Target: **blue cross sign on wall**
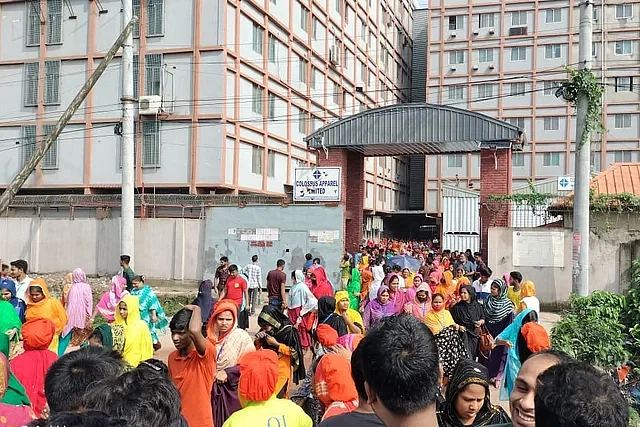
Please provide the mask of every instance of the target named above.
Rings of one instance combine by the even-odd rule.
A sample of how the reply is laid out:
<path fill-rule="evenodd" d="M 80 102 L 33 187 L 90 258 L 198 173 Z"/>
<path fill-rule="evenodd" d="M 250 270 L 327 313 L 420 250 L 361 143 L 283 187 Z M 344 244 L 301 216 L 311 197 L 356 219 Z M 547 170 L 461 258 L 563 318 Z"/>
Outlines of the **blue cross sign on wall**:
<path fill-rule="evenodd" d="M 321 178 L 321 173 L 320 171 L 316 169 L 313 173 L 314 178 L 317 180 Z"/>
<path fill-rule="evenodd" d="M 560 181 L 561 186 L 563 187 L 567 187 L 569 183 L 569 182 L 566 178 L 562 178 Z"/>
<path fill-rule="evenodd" d="M 574 183 L 575 185 L 574 177 L 570 176 L 561 176 L 557 178 L 557 189 L 560 191 L 573 191 L 574 189 Z"/>

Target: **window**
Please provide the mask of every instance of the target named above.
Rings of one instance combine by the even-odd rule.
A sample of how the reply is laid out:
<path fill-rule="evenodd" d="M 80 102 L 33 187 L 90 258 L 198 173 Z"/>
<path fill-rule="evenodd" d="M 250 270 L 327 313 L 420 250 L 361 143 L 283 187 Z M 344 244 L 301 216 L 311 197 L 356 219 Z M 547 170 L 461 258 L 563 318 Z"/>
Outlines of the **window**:
<path fill-rule="evenodd" d="M 132 0 L 132 15 L 138 17 L 139 19 L 140 15 L 140 0 Z M 134 38 L 139 38 L 140 36 L 140 29 L 139 22 L 135 23 L 132 30 L 132 34 Z"/>
<path fill-rule="evenodd" d="M 317 18 L 313 17 L 312 20 L 312 36 L 313 40 L 317 40 L 318 30 L 319 22 Z"/>
<path fill-rule="evenodd" d="M 546 96 L 554 95 L 556 90 L 560 85 L 560 83 L 555 81 L 544 81 L 543 86 L 543 90 L 544 88 L 543 94 Z"/>
<path fill-rule="evenodd" d="M 494 23 L 494 14 L 492 13 L 481 13 L 483 14 L 479 14 L 479 28 L 492 28 L 495 26 Z"/>
<path fill-rule="evenodd" d="M 526 90 L 526 84 L 523 82 L 516 82 L 510 84 L 510 96 L 525 96 Z"/>
<path fill-rule="evenodd" d="M 460 100 L 464 99 L 464 88 L 461 86 L 449 86 L 448 91 L 448 99 L 451 100 Z"/>
<path fill-rule="evenodd" d="M 546 45 L 545 48 L 545 59 L 551 59 L 560 58 L 561 56 L 561 45 L 559 44 L 552 44 L 550 45 Z"/>
<path fill-rule="evenodd" d="M 163 36 L 163 6 L 164 0 L 147 0 L 147 36 Z"/>
<path fill-rule="evenodd" d="M 316 88 L 316 72 L 314 67 L 311 67 L 310 80 L 309 84 L 311 88 L 311 89 L 315 90 Z"/>
<path fill-rule="evenodd" d="M 142 167 L 160 167 L 160 122 L 156 120 L 146 120 L 142 122 Z"/>
<path fill-rule="evenodd" d="M 263 36 L 264 30 L 257 23 L 253 23 L 253 32 L 252 47 L 255 52 L 262 55 L 263 51 Z"/>
<path fill-rule="evenodd" d="M 479 61 L 480 63 L 484 63 L 493 62 L 494 60 L 494 50 L 491 48 L 486 48 L 482 49 L 479 49 L 478 53 Z"/>
<path fill-rule="evenodd" d="M 460 154 L 449 154 L 448 157 L 447 161 L 449 169 L 450 168 L 461 168 L 462 166 L 462 155 Z"/>
<path fill-rule="evenodd" d="M 592 19 L 593 21 L 597 21 L 598 19 L 598 7 L 595 5 L 593 5 L 592 10 Z"/>
<path fill-rule="evenodd" d="M 47 11 L 46 34 L 46 44 L 62 44 L 62 0 L 47 0 Z"/>
<path fill-rule="evenodd" d="M 42 169 L 58 169 L 58 142 L 56 138 L 43 158 L 41 164 Z M 43 134 L 48 137 L 52 132 L 55 125 L 53 124 L 43 124 Z"/>
<path fill-rule="evenodd" d="M 22 126 L 22 140 L 21 149 L 22 165 L 26 164 L 35 152 L 37 147 L 36 134 L 36 126 L 34 125 Z"/>
<path fill-rule="evenodd" d="M 39 62 L 34 62 L 30 63 L 25 63 L 24 66 L 25 73 L 24 82 L 24 107 L 33 106 L 37 106 L 38 104 L 39 66 Z"/>
<path fill-rule="evenodd" d="M 615 53 L 618 55 L 627 55 L 632 54 L 632 47 L 631 40 L 622 40 L 620 41 L 616 41 L 615 44 Z"/>
<path fill-rule="evenodd" d="M 271 3 L 275 5 L 277 4 L 277 0 L 270 0 Z"/>
<path fill-rule="evenodd" d="M 616 129 L 629 128 L 631 128 L 631 114 L 616 114 L 614 115 L 615 127 Z"/>
<path fill-rule="evenodd" d="M 263 158 L 263 154 L 264 150 L 263 147 L 253 146 L 252 149 L 252 174 L 262 175 Z"/>
<path fill-rule="evenodd" d="M 40 12 L 39 0 L 29 0 L 27 3 L 27 19 L 26 46 L 40 46 L 40 27 L 41 23 Z"/>
<path fill-rule="evenodd" d="M 367 27 L 366 22 L 359 18 L 358 17 L 359 25 L 359 32 L 358 37 L 363 41 L 365 41 L 365 39 L 367 32 Z"/>
<path fill-rule="evenodd" d="M 509 123 L 521 129 L 524 129 L 525 124 L 524 119 L 524 117 L 512 117 L 507 120 Z"/>
<path fill-rule="evenodd" d="M 616 19 L 622 19 L 631 18 L 633 14 L 633 6 L 632 4 L 628 4 L 624 3 L 626 4 L 620 4 L 616 5 Z"/>
<path fill-rule="evenodd" d="M 543 128 L 545 131 L 558 130 L 559 130 L 559 117 L 544 117 L 543 120 Z"/>
<path fill-rule="evenodd" d="M 270 93 L 268 95 L 268 116 L 269 120 L 274 120 L 275 118 L 275 113 L 276 97 L 274 94 Z"/>
<path fill-rule="evenodd" d="M 463 27 L 463 16 L 449 16 L 448 18 L 449 26 L 449 31 L 453 31 L 464 28 Z"/>
<path fill-rule="evenodd" d="M 300 109 L 299 108 L 298 115 L 298 132 L 302 134 L 306 134 L 306 114 L 304 110 Z"/>
<path fill-rule="evenodd" d="M 340 105 L 340 89 L 337 83 L 333 82 L 332 83 L 333 88 L 332 93 L 332 99 L 334 104 L 339 105 Z"/>
<path fill-rule="evenodd" d="M 526 51 L 526 47 L 512 47 L 511 50 L 511 61 L 523 61 L 527 59 Z"/>
<path fill-rule="evenodd" d="M 342 1 L 344 0 L 335 0 L 335 9 L 337 13 L 341 16 L 342 16 L 343 12 L 343 6 Z"/>
<path fill-rule="evenodd" d="M 631 151 L 614 151 L 614 162 L 618 163 L 623 162 L 631 162 L 632 160 L 632 155 Z"/>
<path fill-rule="evenodd" d="M 276 51 L 277 47 L 277 42 L 275 36 L 274 36 L 270 34 L 268 38 L 268 58 L 270 63 L 274 63 L 275 64 L 277 60 L 277 55 Z"/>
<path fill-rule="evenodd" d="M 60 104 L 60 71 L 61 61 L 45 61 L 45 77 L 44 100 L 44 105 L 56 105 Z"/>
<path fill-rule="evenodd" d="M 524 167 L 524 154 L 522 153 L 517 152 L 512 154 L 512 165 L 515 167 Z"/>
<path fill-rule="evenodd" d="M 556 152 L 548 152 L 543 154 L 543 166 L 547 167 L 552 166 L 559 166 L 560 164 L 560 154 Z"/>
<path fill-rule="evenodd" d="M 633 89 L 633 78 L 631 77 L 616 77 L 615 80 L 615 91 L 618 92 L 631 92 Z"/>
<path fill-rule="evenodd" d="M 493 90 L 495 85 L 491 84 L 481 84 L 479 85 L 478 86 L 478 98 L 482 99 L 485 98 L 489 98 L 493 96 L 494 94 Z"/>
<path fill-rule="evenodd" d="M 302 7 L 301 10 L 300 21 L 301 29 L 306 32 L 308 32 L 308 28 L 309 12 L 306 8 Z"/>
<path fill-rule="evenodd" d="M 144 95 L 162 95 L 162 54 L 145 54 L 145 88 Z"/>
<path fill-rule="evenodd" d="M 299 58 L 299 81 L 302 83 L 306 84 L 307 82 L 307 71 L 308 61 L 300 57 Z"/>
<path fill-rule="evenodd" d="M 546 23 L 557 23 L 562 21 L 562 9 L 558 8 L 554 8 L 556 9 L 547 9 L 546 12 Z"/>
<path fill-rule="evenodd" d="M 600 171 L 601 153 L 599 152 L 591 152 L 591 156 L 590 163 L 592 171 Z"/>
<path fill-rule="evenodd" d="M 597 51 L 598 49 L 597 44 L 596 42 L 592 42 L 592 57 L 597 57 Z"/>
<path fill-rule="evenodd" d="M 527 25 L 527 12 L 525 11 L 513 11 L 515 12 L 511 12 L 511 25 L 514 26 L 523 26 Z"/>
<path fill-rule="evenodd" d="M 262 102 L 264 89 L 260 86 L 254 83 L 252 87 L 252 112 L 262 115 L 263 113 L 263 106 Z"/>
<path fill-rule="evenodd" d="M 458 51 L 450 51 L 449 54 L 449 64 L 463 64 L 465 58 L 464 51 L 460 50 Z"/>
<path fill-rule="evenodd" d="M 382 187 L 378 187 L 378 199 L 380 202 L 384 202 L 384 188 Z"/>
<path fill-rule="evenodd" d="M 268 155 L 267 161 L 268 159 L 267 176 L 270 177 L 275 177 L 275 162 L 276 154 L 274 151 L 268 150 L 267 157 Z"/>
<path fill-rule="evenodd" d="M 133 55 L 133 96 L 136 100 L 137 99 L 139 94 L 139 55 Z"/>

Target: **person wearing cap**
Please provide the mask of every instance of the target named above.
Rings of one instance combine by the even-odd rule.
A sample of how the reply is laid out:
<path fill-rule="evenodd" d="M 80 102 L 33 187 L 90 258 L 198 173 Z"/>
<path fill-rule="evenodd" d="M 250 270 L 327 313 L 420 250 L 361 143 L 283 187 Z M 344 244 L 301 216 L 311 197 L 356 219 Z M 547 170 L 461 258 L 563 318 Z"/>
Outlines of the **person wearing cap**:
<path fill-rule="evenodd" d="M 265 350 L 258 350 L 246 353 L 239 359 L 240 373 L 238 392 L 243 409 L 231 415 L 223 425 L 223 427 L 266 426 L 277 425 L 291 427 L 312 427 L 313 423 L 310 417 L 304 413 L 303 409 L 290 400 L 279 399 L 275 396 L 278 377 L 278 357 L 273 351 Z"/>

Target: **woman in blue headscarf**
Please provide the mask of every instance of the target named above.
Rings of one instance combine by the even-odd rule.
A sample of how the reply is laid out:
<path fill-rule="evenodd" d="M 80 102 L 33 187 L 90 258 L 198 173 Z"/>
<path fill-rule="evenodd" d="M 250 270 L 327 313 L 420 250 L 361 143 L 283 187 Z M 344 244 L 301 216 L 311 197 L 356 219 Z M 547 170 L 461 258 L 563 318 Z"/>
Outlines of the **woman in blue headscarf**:
<path fill-rule="evenodd" d="M 0 295 L 2 298 L 2 300 L 9 302 L 14 308 L 21 322 L 24 323 L 25 319 L 26 303 L 21 299 L 17 298 L 16 286 L 14 281 L 10 279 L 6 278 L 0 280 Z"/>
<path fill-rule="evenodd" d="M 512 323 L 508 326 L 496 337 L 495 342 L 496 346 L 504 345 L 508 347 L 507 359 L 500 389 L 500 401 L 508 401 L 511 393 L 515 385 L 515 381 L 523 361 L 531 354 L 529 351 L 525 340 L 521 333 L 522 327 L 530 322 L 538 322 L 538 315 L 533 309 L 526 309 L 518 315 Z"/>

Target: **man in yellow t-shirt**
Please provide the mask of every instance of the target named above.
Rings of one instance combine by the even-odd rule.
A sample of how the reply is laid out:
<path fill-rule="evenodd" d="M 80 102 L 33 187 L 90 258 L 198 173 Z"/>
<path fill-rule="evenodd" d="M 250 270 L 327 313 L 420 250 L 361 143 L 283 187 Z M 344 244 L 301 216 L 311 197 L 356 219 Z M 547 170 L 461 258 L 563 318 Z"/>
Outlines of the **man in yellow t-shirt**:
<path fill-rule="evenodd" d="M 271 350 L 258 350 L 243 354 L 238 362 L 240 369 L 240 377 L 238 387 L 238 392 L 241 404 L 243 408 L 229 417 L 222 427 L 268 426 L 277 425 L 291 427 L 312 427 L 313 423 L 310 417 L 305 413 L 301 407 L 289 400 L 275 398 L 276 386 L 278 375 L 278 359 L 276 353 Z"/>
<path fill-rule="evenodd" d="M 510 279 L 509 286 L 507 290 L 507 298 L 513 303 L 515 308 L 516 314 L 518 314 L 521 300 L 521 286 L 523 279 L 523 277 L 521 273 L 517 271 L 512 271 L 510 274 Z"/>

